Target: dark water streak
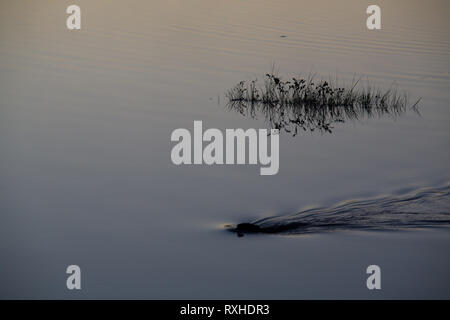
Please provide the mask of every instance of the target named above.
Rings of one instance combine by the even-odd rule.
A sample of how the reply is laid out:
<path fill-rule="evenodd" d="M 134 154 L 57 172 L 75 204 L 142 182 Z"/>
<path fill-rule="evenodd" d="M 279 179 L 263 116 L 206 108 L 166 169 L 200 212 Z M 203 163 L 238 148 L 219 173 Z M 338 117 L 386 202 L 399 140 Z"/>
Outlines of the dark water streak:
<path fill-rule="evenodd" d="M 304 210 L 292 215 L 284 215 L 269 217 L 249 222 L 239 224 L 228 229 L 235 232 L 240 236 L 247 233 L 292 234 L 306 234 L 326 232 L 341 230 L 372 230 L 383 231 L 410 228 L 426 228 L 450 225 L 450 183 L 440 188 L 421 189 L 404 195 L 389 196 L 371 199 L 349 200 L 327 208 L 313 208 Z"/>

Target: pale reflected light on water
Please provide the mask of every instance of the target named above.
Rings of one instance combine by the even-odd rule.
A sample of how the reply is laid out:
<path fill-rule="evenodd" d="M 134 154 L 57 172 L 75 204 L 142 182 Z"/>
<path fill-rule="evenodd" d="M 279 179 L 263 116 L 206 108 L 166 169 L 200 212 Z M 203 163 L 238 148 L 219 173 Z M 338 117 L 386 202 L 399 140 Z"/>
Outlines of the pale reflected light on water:
<path fill-rule="evenodd" d="M 450 181 L 450 109 L 450 37 L 448 1 L 377 1 L 382 10 L 382 31 L 368 31 L 365 25 L 366 1 L 235 0 L 121 1 L 76 1 L 82 10 L 82 30 L 67 31 L 65 24 L 67 1 L 17 1 L 0 3 L 0 205 L 0 298 L 74 298 L 65 288 L 65 267 L 76 262 L 83 270 L 84 288 L 75 298 L 449 298 L 450 236 L 447 228 L 404 232 L 334 233 L 292 237 L 257 235 L 239 239 L 210 225 L 256 221 L 268 217 L 298 213 L 308 206 L 329 207 L 344 200 L 404 195 L 424 187 L 437 188 Z M 280 136 L 280 171 L 276 176 L 260 177 L 257 166 L 174 166 L 170 160 L 170 134 L 175 128 L 192 128 L 193 120 L 201 120 L 207 128 L 265 128 L 264 118 L 248 119 L 226 109 L 225 92 L 239 81 L 263 77 L 275 62 L 280 74 L 287 78 L 314 72 L 320 77 L 335 76 L 347 84 L 356 76 L 367 77 L 375 87 L 388 88 L 393 85 L 421 99 L 421 117 L 412 112 L 397 118 L 362 119 L 334 126 L 333 134 L 306 133 L 294 138 L 287 135 Z M 365 288 L 365 267 L 374 263 L 381 265 L 386 286 L 375 295 Z"/>

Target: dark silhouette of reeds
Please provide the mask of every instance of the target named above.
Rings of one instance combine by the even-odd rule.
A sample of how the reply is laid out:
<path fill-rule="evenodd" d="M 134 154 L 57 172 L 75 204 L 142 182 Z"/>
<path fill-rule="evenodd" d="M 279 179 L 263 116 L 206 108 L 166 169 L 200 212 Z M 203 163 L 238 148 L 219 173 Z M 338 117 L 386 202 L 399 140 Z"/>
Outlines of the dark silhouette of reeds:
<path fill-rule="evenodd" d="M 333 124 L 353 120 L 376 117 L 387 116 L 395 118 L 405 113 L 410 109 L 418 113 L 418 99 L 414 104 L 410 105 L 406 94 L 399 94 L 397 90 L 393 88 L 385 90 L 373 88 L 368 84 L 364 86 L 360 86 L 360 79 L 354 80 L 349 87 L 340 87 L 336 85 L 337 81 L 314 80 L 314 76 L 310 75 L 306 78 L 296 78 L 286 81 L 273 73 L 266 74 L 262 84 L 256 80 L 240 82 L 226 93 L 228 100 L 228 108 L 255 119 L 259 113 L 264 115 L 271 128 L 283 130 L 294 135 L 298 134 L 299 129 L 306 131 L 318 130 L 322 132 L 332 132 Z"/>

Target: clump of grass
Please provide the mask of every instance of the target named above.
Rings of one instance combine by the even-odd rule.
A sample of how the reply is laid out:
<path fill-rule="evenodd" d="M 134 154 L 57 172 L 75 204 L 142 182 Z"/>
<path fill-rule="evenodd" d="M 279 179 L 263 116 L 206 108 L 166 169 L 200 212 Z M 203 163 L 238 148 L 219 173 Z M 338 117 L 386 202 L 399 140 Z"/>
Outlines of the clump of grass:
<path fill-rule="evenodd" d="M 281 129 L 294 135 L 298 134 L 298 129 L 313 131 L 318 130 L 332 133 L 332 125 L 335 123 L 377 116 L 390 116 L 395 118 L 405 113 L 409 108 L 418 113 L 418 104 L 420 99 L 410 106 L 407 94 L 399 94 L 397 90 L 392 88 L 385 90 L 374 88 L 369 85 L 362 86 L 359 80 L 353 80 L 350 86 L 338 86 L 336 81 L 314 80 L 314 76 L 310 75 L 305 78 L 292 78 L 286 81 L 272 72 L 265 75 L 264 81 L 260 83 L 256 80 L 240 82 L 226 93 L 228 100 L 228 106 L 244 115 L 256 118 L 257 113 L 263 113 L 272 128 Z"/>

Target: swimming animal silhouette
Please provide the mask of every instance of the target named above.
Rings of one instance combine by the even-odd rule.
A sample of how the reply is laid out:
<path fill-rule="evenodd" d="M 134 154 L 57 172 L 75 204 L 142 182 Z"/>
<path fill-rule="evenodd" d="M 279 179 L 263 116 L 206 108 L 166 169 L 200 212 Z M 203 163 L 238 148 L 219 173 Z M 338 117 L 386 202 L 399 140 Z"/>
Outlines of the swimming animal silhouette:
<path fill-rule="evenodd" d="M 246 234 L 306 234 L 344 230 L 370 230 L 385 231 L 389 230 L 438 227 L 450 225 L 450 184 L 443 186 L 445 187 L 421 189 L 402 195 L 394 195 L 369 199 L 349 200 L 330 207 L 307 209 L 294 214 L 269 217 L 249 222 L 226 226 L 227 230 L 235 233 L 240 237 Z"/>

